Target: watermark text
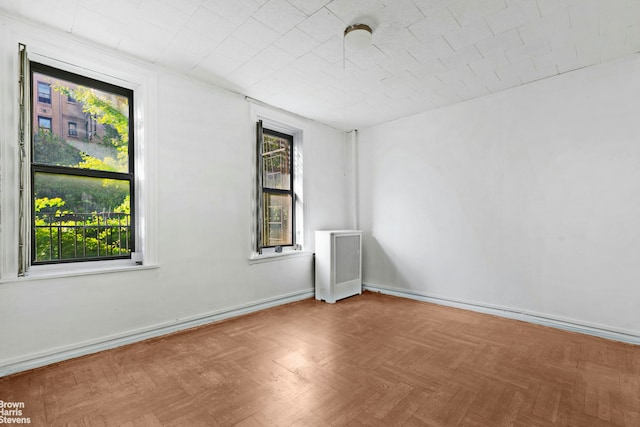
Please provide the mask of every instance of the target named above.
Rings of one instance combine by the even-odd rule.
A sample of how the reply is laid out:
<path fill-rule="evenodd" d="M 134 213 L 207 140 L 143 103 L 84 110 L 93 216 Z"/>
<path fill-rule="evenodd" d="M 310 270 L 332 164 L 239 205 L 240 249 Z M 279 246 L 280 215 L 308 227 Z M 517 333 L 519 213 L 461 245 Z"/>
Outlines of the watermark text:
<path fill-rule="evenodd" d="M 8 402 L 0 399 L 0 424 L 30 424 L 32 419 L 24 416 L 24 411 L 26 406 L 24 402 L 14 401 L 16 402 Z"/>

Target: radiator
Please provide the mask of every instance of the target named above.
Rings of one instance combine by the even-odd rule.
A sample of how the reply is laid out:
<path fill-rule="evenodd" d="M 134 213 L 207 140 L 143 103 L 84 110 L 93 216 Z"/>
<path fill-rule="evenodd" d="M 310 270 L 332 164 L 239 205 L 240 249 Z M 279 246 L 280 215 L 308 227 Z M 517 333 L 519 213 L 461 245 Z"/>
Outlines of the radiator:
<path fill-rule="evenodd" d="M 320 230 L 315 232 L 315 299 L 333 303 L 339 300 L 362 292 L 362 268 L 361 264 L 362 232 L 357 230 Z"/>

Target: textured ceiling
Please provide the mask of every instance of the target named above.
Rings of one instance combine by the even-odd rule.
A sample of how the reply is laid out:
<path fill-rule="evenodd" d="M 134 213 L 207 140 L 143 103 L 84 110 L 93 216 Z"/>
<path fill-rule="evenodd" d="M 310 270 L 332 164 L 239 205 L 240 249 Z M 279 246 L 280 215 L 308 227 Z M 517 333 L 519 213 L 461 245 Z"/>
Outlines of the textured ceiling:
<path fill-rule="evenodd" d="M 515 86 L 617 58 L 640 51 L 640 0 L 118 0 L 0 0 L 0 11 L 61 30 L 105 46 L 216 84 L 267 103 L 340 128 L 360 128 L 491 93 Z M 373 27 L 373 46 L 363 51 L 343 53 L 342 33 L 346 26 L 363 22 Z"/>

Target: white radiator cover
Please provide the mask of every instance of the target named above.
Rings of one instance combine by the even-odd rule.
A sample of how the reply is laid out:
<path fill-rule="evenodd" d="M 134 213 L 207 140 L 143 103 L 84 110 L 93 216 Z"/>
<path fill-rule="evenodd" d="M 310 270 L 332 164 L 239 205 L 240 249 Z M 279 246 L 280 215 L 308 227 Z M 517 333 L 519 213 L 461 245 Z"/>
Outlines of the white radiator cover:
<path fill-rule="evenodd" d="M 315 299 L 333 303 L 337 300 L 362 293 L 362 258 L 361 254 L 362 242 L 362 232 L 358 230 L 320 230 L 315 232 Z"/>

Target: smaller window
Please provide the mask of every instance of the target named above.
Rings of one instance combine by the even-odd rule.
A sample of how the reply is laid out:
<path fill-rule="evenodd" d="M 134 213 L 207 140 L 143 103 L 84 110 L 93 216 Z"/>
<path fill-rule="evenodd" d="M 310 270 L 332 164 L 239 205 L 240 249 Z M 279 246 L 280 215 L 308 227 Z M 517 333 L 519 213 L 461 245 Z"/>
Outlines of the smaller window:
<path fill-rule="evenodd" d="M 72 103 L 77 103 L 76 99 L 72 96 L 74 95 L 69 94 L 67 97 L 67 102 Z"/>
<path fill-rule="evenodd" d="M 51 104 L 51 88 L 50 84 L 43 82 L 38 82 L 37 86 L 38 102 L 42 103 Z"/>
<path fill-rule="evenodd" d="M 262 219 L 262 247 L 289 246 L 295 245 L 294 234 L 295 224 L 294 220 L 293 163 L 293 136 L 285 134 L 268 129 L 264 129 L 261 151 L 262 159 Z"/>
<path fill-rule="evenodd" d="M 68 135 L 73 137 L 77 137 L 77 123 L 73 122 L 69 122 L 68 125 Z"/>
<path fill-rule="evenodd" d="M 38 116 L 38 128 L 41 130 L 49 131 L 50 132 L 52 128 L 52 122 L 51 118 L 46 117 Z"/>

